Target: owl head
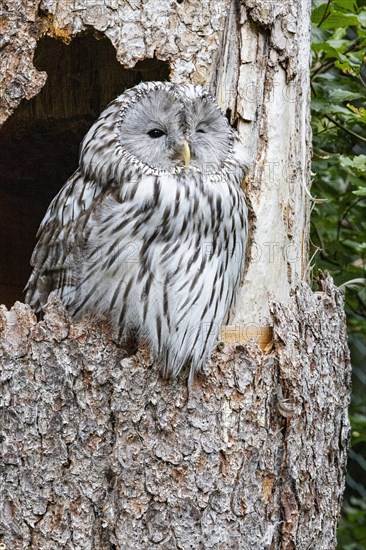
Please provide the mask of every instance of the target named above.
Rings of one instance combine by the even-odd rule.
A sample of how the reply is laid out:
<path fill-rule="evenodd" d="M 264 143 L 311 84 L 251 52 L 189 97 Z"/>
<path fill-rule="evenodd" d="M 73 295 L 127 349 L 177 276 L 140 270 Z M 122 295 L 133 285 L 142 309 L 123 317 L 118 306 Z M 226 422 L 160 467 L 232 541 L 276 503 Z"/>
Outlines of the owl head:
<path fill-rule="evenodd" d="M 86 175 L 99 181 L 109 181 L 117 179 L 115 169 L 119 162 L 130 164 L 146 173 L 154 174 L 199 171 L 207 173 L 219 172 L 236 158 L 239 165 L 244 164 L 244 153 L 235 131 L 230 125 L 213 98 L 205 89 L 197 85 L 181 85 L 165 82 L 144 82 L 126 91 L 110 104 L 89 131 L 84 139 L 81 149 L 80 165 Z"/>

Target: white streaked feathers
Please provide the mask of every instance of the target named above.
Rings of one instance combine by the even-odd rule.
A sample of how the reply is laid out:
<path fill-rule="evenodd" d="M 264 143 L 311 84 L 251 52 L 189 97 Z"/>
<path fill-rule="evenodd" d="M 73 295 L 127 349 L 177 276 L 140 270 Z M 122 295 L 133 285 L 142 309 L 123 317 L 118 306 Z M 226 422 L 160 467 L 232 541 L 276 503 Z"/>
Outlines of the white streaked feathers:
<path fill-rule="evenodd" d="M 241 277 L 247 233 L 247 212 L 241 185 L 244 173 L 244 151 L 235 131 L 231 128 L 211 97 L 199 86 L 149 82 L 128 90 L 109 105 L 86 135 L 81 148 L 79 167 L 50 205 L 39 231 L 39 240 L 32 257 L 33 272 L 27 286 L 26 300 L 39 312 L 53 290 L 63 301 L 72 315 L 79 317 L 86 313 L 108 316 L 116 333 L 121 340 L 132 335 L 150 342 L 153 353 L 167 374 L 177 375 L 187 362 L 191 367 L 191 376 L 201 368 L 215 345 L 220 327 L 232 309 Z M 190 164 L 184 166 L 180 153 L 184 140 L 188 142 L 191 154 Z M 157 128 L 162 135 L 153 139 L 149 133 Z"/>

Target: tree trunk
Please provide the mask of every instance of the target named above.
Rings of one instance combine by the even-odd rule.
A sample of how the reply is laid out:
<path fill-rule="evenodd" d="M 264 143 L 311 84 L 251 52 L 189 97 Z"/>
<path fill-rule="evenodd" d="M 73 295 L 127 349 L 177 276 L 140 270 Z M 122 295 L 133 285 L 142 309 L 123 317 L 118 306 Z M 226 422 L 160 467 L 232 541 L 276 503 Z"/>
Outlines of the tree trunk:
<path fill-rule="evenodd" d="M 310 0 L 281 2 L 261 0 L 200 2 L 194 0 L 179 2 L 96 0 L 9 0 L 3 10 L 0 116 L 0 147 L 7 152 L 1 167 L 0 243 L 3 254 L 0 269 L 0 300 L 11 306 L 28 275 L 26 266 L 42 211 L 71 171 L 80 137 L 109 100 L 141 79 L 166 79 L 196 82 L 210 88 L 241 134 L 247 148 L 249 170 L 246 189 L 251 215 L 247 264 L 236 315 L 222 331 L 223 342 L 189 392 L 184 379 L 163 381 L 145 348 L 130 356 L 110 339 L 107 327 L 87 321 L 73 322 L 56 299 L 50 301 L 43 321 L 38 323 L 30 308 L 17 302 L 9 312 L 3 305 L 0 317 L 0 343 L 2 398 L 2 445 L 0 543 L 4 549 L 67 549 L 156 548 L 333 549 L 343 490 L 349 426 L 347 416 L 350 371 L 342 298 L 327 276 L 320 281 L 321 292 L 313 293 L 307 284 L 310 156 L 309 103 L 309 26 Z M 113 60 L 112 44 L 120 64 Z"/>

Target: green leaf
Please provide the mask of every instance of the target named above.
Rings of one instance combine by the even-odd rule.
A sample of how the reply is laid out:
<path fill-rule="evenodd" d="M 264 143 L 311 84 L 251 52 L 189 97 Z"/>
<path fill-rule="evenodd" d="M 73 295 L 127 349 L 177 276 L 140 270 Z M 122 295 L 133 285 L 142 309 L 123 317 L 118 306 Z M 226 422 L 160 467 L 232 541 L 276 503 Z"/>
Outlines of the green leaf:
<path fill-rule="evenodd" d="M 313 44 L 312 48 L 314 52 L 318 53 L 322 52 L 326 54 L 327 57 L 331 57 L 338 58 L 339 53 L 338 52 L 336 48 L 330 45 L 326 42 L 322 42 L 322 43 Z"/>
<path fill-rule="evenodd" d="M 352 64 L 347 60 L 349 59 L 345 60 L 337 59 L 335 62 L 335 67 L 336 67 L 341 70 L 344 74 L 353 76 L 357 77 L 359 74 L 359 65 Z"/>
<path fill-rule="evenodd" d="M 324 20 L 321 24 L 321 27 L 325 29 L 332 29 L 347 28 L 353 25 L 357 25 L 359 21 L 357 15 L 348 13 L 344 13 L 337 11 L 332 11 L 329 16 L 326 16 Z"/>
<path fill-rule="evenodd" d="M 340 165 L 347 168 L 351 168 L 361 173 L 366 173 L 366 155 L 360 155 L 352 157 L 349 157 L 342 155 L 339 156 Z"/>
<path fill-rule="evenodd" d="M 338 88 L 339 89 L 331 89 L 329 92 L 329 98 L 332 102 L 334 101 L 341 102 L 353 100 L 364 97 L 364 94 L 360 93 L 351 92 L 351 91 Z"/>
<path fill-rule="evenodd" d="M 358 15 L 358 20 L 360 24 L 364 27 L 366 27 L 366 10 L 362 10 Z"/>
<path fill-rule="evenodd" d="M 312 26 L 311 34 L 312 36 L 312 46 L 313 46 L 318 43 L 324 43 L 330 36 L 330 31 L 322 29 L 316 26 Z"/>
<path fill-rule="evenodd" d="M 313 24 L 317 25 L 322 21 L 326 12 L 331 13 L 329 12 L 328 3 L 326 2 L 316 7 L 312 12 L 311 19 Z"/>
<path fill-rule="evenodd" d="M 349 40 L 342 38 L 338 38 L 340 39 L 329 39 L 327 42 L 330 46 L 338 51 L 338 50 L 343 52 L 345 50 L 349 47 Z"/>
<path fill-rule="evenodd" d="M 339 10 L 341 10 L 345 12 L 350 12 L 355 13 L 357 9 L 357 2 L 354 0 L 333 0 L 332 4 Z"/>
<path fill-rule="evenodd" d="M 353 191 L 353 194 L 358 196 L 365 197 L 366 197 L 366 187 L 360 187 L 355 191 Z"/>

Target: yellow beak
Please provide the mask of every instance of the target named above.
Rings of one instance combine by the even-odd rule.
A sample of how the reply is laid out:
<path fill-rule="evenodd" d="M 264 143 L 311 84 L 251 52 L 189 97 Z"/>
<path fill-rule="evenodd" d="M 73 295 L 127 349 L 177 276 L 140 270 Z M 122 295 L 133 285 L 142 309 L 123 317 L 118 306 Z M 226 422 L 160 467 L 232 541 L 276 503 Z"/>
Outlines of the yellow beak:
<path fill-rule="evenodd" d="M 189 163 L 191 158 L 190 149 L 187 141 L 185 140 L 184 140 L 182 148 L 180 152 L 186 167 Z"/>

